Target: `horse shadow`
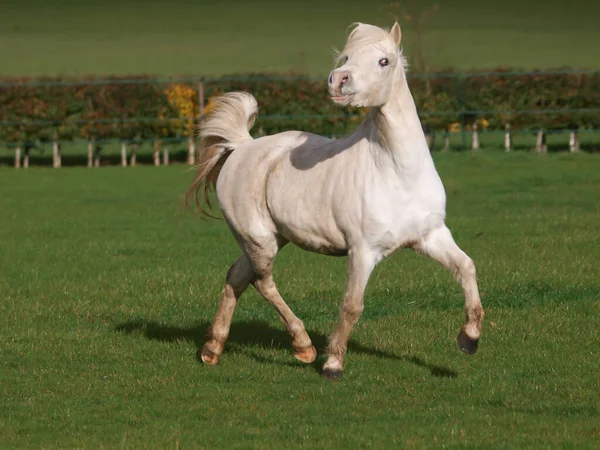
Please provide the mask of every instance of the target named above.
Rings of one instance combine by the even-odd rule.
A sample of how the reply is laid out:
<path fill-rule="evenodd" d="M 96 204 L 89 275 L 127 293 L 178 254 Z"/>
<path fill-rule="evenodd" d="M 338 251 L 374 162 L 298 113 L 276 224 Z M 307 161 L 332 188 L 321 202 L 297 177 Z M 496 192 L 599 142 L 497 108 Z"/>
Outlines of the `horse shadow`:
<path fill-rule="evenodd" d="M 291 340 L 288 332 L 275 327 L 264 321 L 245 321 L 232 323 L 229 336 L 224 353 L 232 350 L 248 355 L 262 363 L 274 361 L 257 354 L 252 348 L 276 348 L 291 349 Z M 140 319 L 123 323 L 116 326 L 114 331 L 126 334 L 141 332 L 146 339 L 164 342 L 192 342 L 196 347 L 196 359 L 200 361 L 200 353 L 209 333 L 211 323 L 205 322 L 189 327 L 180 327 L 167 325 L 152 321 Z M 400 355 L 371 348 L 350 340 L 347 347 L 351 352 L 410 363 L 423 368 L 429 370 L 432 376 L 442 378 L 454 378 L 458 376 L 457 372 L 448 368 L 429 363 L 419 357 L 405 354 Z M 323 350 L 327 344 L 327 336 L 318 332 L 307 330 L 315 347 L 320 350 L 318 359 L 312 364 L 315 371 L 320 372 L 325 358 Z M 280 362 L 280 364 L 292 367 L 298 367 L 299 362 Z"/>

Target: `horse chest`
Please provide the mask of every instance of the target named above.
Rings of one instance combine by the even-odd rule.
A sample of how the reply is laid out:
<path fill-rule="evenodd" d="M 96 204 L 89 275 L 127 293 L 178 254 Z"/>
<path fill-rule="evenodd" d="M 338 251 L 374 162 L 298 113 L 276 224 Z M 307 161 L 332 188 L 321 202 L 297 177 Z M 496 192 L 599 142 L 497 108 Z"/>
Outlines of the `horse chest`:
<path fill-rule="evenodd" d="M 362 219 L 363 232 L 366 239 L 372 246 L 381 250 L 383 254 L 388 254 L 400 247 L 411 245 L 433 229 L 443 224 L 445 216 L 445 195 L 443 187 L 439 181 L 439 176 L 418 181 L 407 189 L 406 185 L 399 182 L 382 184 L 371 192 L 372 201 L 368 202 L 363 209 L 364 215 Z"/>

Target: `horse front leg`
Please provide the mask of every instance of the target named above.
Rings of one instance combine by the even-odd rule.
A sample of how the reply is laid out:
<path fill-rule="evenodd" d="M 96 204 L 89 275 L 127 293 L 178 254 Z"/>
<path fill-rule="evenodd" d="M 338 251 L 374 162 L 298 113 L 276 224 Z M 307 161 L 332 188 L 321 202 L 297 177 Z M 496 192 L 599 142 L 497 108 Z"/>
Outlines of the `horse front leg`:
<path fill-rule="evenodd" d="M 481 302 L 476 279 L 476 269 L 473 260 L 460 249 L 455 242 L 449 229 L 445 225 L 428 233 L 414 249 L 429 256 L 451 271 L 463 289 L 465 298 L 466 323 L 462 328 L 458 336 L 457 341 L 462 351 L 468 354 L 474 354 L 477 350 L 484 317 L 484 312 Z"/>
<path fill-rule="evenodd" d="M 364 293 L 369 277 L 379 258 L 372 251 L 361 249 L 349 251 L 349 269 L 346 293 L 340 308 L 339 322 L 337 328 L 330 338 L 328 348 L 328 358 L 323 368 L 322 374 L 325 378 L 336 380 L 342 376 L 345 356 L 350 332 L 364 310 Z"/>

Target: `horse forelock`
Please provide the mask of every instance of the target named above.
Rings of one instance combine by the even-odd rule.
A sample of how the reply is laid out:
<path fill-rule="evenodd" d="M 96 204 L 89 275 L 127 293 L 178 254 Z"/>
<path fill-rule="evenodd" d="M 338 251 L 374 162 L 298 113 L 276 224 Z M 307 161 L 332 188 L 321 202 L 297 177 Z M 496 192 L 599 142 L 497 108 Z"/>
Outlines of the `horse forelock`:
<path fill-rule="evenodd" d="M 349 54 L 364 46 L 377 44 L 390 39 L 388 29 L 364 23 L 357 22 L 349 26 L 354 28 L 352 29 L 347 39 L 347 41 L 342 51 L 335 50 L 335 58 L 336 64 L 339 64 L 344 56 Z M 402 51 L 399 47 L 397 53 L 399 60 L 404 68 L 407 69 L 407 62 Z"/>

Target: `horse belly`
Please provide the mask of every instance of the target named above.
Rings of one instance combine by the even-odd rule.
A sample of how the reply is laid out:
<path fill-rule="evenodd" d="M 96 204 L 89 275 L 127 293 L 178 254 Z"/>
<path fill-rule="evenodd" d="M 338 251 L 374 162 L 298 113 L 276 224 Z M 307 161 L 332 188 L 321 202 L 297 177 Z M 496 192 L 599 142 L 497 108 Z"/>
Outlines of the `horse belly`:
<path fill-rule="evenodd" d="M 271 183 L 268 189 L 267 204 L 272 219 L 279 233 L 285 238 L 299 247 L 306 250 L 327 255 L 346 255 L 348 247 L 345 236 L 335 218 L 332 202 L 332 197 L 324 185 L 314 190 L 314 183 L 300 181 L 296 183 L 288 178 L 286 183 Z"/>
<path fill-rule="evenodd" d="M 295 207 L 289 208 L 294 202 L 289 202 L 287 206 L 273 207 L 278 203 L 269 204 L 272 218 L 278 231 L 284 238 L 305 250 L 327 255 L 342 256 L 347 254 L 347 244 L 344 236 L 329 211 L 320 213 L 312 209 L 304 208 L 302 202 Z"/>
<path fill-rule="evenodd" d="M 296 229 L 292 230 L 288 226 L 277 224 L 281 234 L 288 240 L 304 250 L 331 256 L 345 256 L 348 252 L 347 245 L 342 236 L 337 237 L 330 234 L 320 233 L 319 230 L 303 229 Z"/>

